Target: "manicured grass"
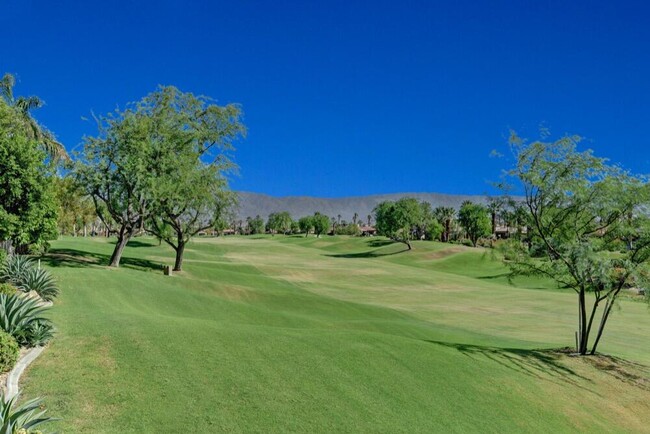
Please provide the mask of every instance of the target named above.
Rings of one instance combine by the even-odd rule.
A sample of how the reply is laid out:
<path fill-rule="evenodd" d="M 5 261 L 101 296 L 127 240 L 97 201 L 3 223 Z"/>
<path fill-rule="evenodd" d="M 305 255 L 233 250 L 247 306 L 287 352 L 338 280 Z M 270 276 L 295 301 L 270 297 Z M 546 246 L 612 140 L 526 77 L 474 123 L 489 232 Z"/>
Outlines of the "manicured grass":
<path fill-rule="evenodd" d="M 25 396 L 44 395 L 51 413 L 63 418 L 56 428 L 65 432 L 397 432 L 643 431 L 650 426 L 650 389 L 648 382 L 650 313 L 643 303 L 625 300 L 612 319 L 600 350 L 623 359 L 581 359 L 543 350 L 571 345 L 575 323 L 575 296 L 546 281 L 527 279 L 508 285 L 502 265 L 484 251 L 430 242 L 416 242 L 414 251 L 401 253 L 403 246 L 382 240 L 340 237 L 273 237 L 198 239 L 187 249 L 186 271 L 169 279 L 156 267 L 172 261 L 172 251 L 148 239 L 136 239 L 127 249 L 122 269 L 104 268 L 112 247 L 105 239 L 64 239 L 56 242 L 46 264 L 52 268 L 63 289 L 51 314 L 59 330 L 55 340 L 24 378 Z"/>

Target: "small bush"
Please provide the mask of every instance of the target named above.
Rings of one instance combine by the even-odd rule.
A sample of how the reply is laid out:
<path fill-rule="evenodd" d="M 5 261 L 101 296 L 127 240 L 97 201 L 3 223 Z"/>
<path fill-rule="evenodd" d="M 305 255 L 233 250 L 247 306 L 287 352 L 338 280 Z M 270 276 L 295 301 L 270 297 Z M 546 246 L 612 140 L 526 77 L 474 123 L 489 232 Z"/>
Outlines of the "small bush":
<path fill-rule="evenodd" d="M 3 265 L 5 260 L 7 256 L 7 252 L 2 248 L 0 248 L 0 266 Z"/>
<path fill-rule="evenodd" d="M 21 433 L 30 433 L 35 434 L 41 431 L 33 429 L 43 424 L 56 420 L 43 415 L 47 412 L 41 409 L 42 398 L 38 398 L 30 400 L 18 406 L 16 403 L 18 396 L 8 400 L 2 395 L 0 398 L 0 434 Z"/>
<path fill-rule="evenodd" d="M 38 301 L 18 295 L 10 295 L 0 294 L 0 328 L 15 338 L 20 345 L 31 346 L 42 345 L 42 332 L 40 329 L 47 326 L 51 328 L 51 321 L 43 316 L 47 309 L 46 307 L 39 305 Z M 38 332 L 38 336 L 33 335 Z"/>
<path fill-rule="evenodd" d="M 6 282 L 17 284 L 20 282 L 24 274 L 31 268 L 35 268 L 34 263 L 29 257 L 22 255 L 12 255 L 6 259 L 0 271 L 0 279 Z"/>
<path fill-rule="evenodd" d="M 6 332 L 0 331 L 0 373 L 6 372 L 13 368 L 18 358 L 19 354 L 19 346 L 15 338 L 14 338 Z"/>
<path fill-rule="evenodd" d="M 24 336 L 24 341 L 29 343 L 29 346 L 33 347 L 46 345 L 53 337 L 54 331 L 51 322 L 47 321 L 36 321 L 31 324 L 29 328 L 26 332 Z"/>
<path fill-rule="evenodd" d="M 12 295 L 16 294 L 18 290 L 15 286 L 9 283 L 0 283 L 0 294 Z"/>
<path fill-rule="evenodd" d="M 51 301 L 58 295 L 59 290 L 55 280 L 49 271 L 40 268 L 36 266 L 33 260 L 26 256 L 20 255 L 13 255 L 6 260 L 0 272 L 0 280 L 11 283 L 17 288 L 24 292 L 36 291 L 43 300 Z"/>
<path fill-rule="evenodd" d="M 474 247 L 472 241 L 468 239 L 463 239 L 460 241 L 460 245 L 461 244 L 468 247 Z"/>
<path fill-rule="evenodd" d="M 24 271 L 20 279 L 16 284 L 19 289 L 25 292 L 35 291 L 43 299 L 47 301 L 51 301 L 58 295 L 59 290 L 53 277 L 47 270 L 34 267 Z"/>

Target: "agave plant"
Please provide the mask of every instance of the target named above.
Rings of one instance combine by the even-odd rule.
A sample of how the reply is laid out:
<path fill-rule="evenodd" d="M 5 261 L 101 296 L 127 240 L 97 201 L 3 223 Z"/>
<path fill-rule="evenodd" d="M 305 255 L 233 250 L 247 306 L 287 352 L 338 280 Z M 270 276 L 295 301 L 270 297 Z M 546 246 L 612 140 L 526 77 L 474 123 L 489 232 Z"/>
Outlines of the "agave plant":
<path fill-rule="evenodd" d="M 41 305 L 37 300 L 18 295 L 12 295 L 0 294 L 0 328 L 15 338 L 19 344 L 28 346 L 43 345 L 40 338 L 39 342 L 35 342 L 33 333 L 37 331 L 39 336 L 43 336 L 42 327 L 50 327 L 50 333 L 52 328 L 50 320 L 43 316 L 47 309 L 47 307 Z"/>
<path fill-rule="evenodd" d="M 36 268 L 32 259 L 26 256 L 20 255 L 13 255 L 8 257 L 7 257 L 0 271 L 0 279 L 12 283 L 17 286 L 20 282 L 25 274 L 28 270 Z"/>
<path fill-rule="evenodd" d="M 56 420 L 45 416 L 46 410 L 41 410 L 42 397 L 30 400 L 20 405 L 15 404 L 18 396 L 6 401 L 4 396 L 0 396 L 0 434 L 29 433 L 38 432 L 33 429 L 44 424 Z"/>
<path fill-rule="evenodd" d="M 34 321 L 24 335 L 23 341 L 28 342 L 30 346 L 34 347 L 37 346 L 43 346 L 49 342 L 53 338 L 54 330 L 51 321 L 42 322 L 44 321 Z"/>
<path fill-rule="evenodd" d="M 30 268 L 27 268 L 22 274 L 19 281 L 15 283 L 17 288 L 25 292 L 35 291 L 43 299 L 47 301 L 51 301 L 58 295 L 59 291 L 54 278 L 47 270 L 39 268 L 34 267 Z"/>

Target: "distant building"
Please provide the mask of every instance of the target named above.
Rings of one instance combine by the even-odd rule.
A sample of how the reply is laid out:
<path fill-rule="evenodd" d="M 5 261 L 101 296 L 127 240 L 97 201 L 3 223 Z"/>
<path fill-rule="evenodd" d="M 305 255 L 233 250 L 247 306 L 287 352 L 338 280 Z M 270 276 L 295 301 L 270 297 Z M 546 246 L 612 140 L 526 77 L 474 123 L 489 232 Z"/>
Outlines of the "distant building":
<path fill-rule="evenodd" d="M 377 235 L 377 231 L 375 227 L 367 225 L 358 226 L 361 233 L 361 236 L 373 236 Z"/>

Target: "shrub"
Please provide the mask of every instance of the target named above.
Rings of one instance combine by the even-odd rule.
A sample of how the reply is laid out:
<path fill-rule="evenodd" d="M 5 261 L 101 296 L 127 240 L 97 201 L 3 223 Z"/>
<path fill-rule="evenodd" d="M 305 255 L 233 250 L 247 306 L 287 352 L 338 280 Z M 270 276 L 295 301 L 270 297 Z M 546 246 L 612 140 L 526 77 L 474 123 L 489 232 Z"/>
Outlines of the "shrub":
<path fill-rule="evenodd" d="M 36 291 L 43 300 L 51 301 L 58 295 L 59 290 L 53 277 L 47 270 L 33 267 L 24 271 L 20 279 L 16 286 L 24 292 Z"/>
<path fill-rule="evenodd" d="M 18 358 L 19 354 L 19 346 L 15 338 L 14 338 L 6 332 L 0 331 L 0 372 L 5 372 L 10 370 L 15 364 Z"/>
<path fill-rule="evenodd" d="M 47 344 L 53 337 L 53 327 L 51 323 L 52 322 L 36 321 L 30 325 L 29 329 L 26 334 L 26 340 L 29 341 L 29 345 L 33 347 L 38 346 L 43 346 Z"/>
<path fill-rule="evenodd" d="M 53 277 L 47 270 L 36 267 L 34 261 L 27 256 L 19 255 L 13 255 L 7 259 L 4 265 L 0 271 L 0 279 L 10 283 L 22 291 L 27 292 L 36 291 L 42 299 L 49 301 L 53 300 L 58 295 L 59 290 Z"/>
<path fill-rule="evenodd" d="M 13 285 L 9 283 L 0 283 L 0 294 L 14 295 L 17 291 L 17 288 Z"/>
<path fill-rule="evenodd" d="M 0 265 L 3 264 L 7 256 L 7 252 L 2 248 L 0 246 Z"/>
<path fill-rule="evenodd" d="M 19 406 L 16 403 L 18 396 L 6 401 L 5 396 L 0 396 L 0 434 L 27 433 L 34 433 L 41 432 L 33 429 L 36 427 L 55 420 L 55 419 L 43 416 L 47 411 L 41 411 L 42 398 L 38 398 L 27 401 Z"/>
<path fill-rule="evenodd" d="M 44 327 L 49 327 L 51 333 L 51 322 L 42 315 L 47 311 L 46 307 L 39 305 L 38 301 L 18 295 L 12 295 L 0 294 L 0 328 L 15 338 L 19 344 L 28 346 L 41 345 L 44 343 L 40 340 L 35 340 L 34 333 L 38 330 L 39 335 L 43 335 L 37 326 L 40 324 Z"/>
<path fill-rule="evenodd" d="M 26 256 L 20 255 L 12 255 L 6 259 L 0 271 L 0 277 L 3 281 L 18 284 L 28 269 L 34 268 L 33 260 Z"/>

